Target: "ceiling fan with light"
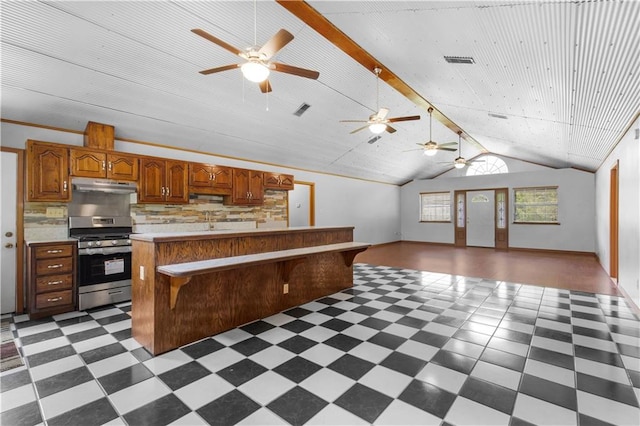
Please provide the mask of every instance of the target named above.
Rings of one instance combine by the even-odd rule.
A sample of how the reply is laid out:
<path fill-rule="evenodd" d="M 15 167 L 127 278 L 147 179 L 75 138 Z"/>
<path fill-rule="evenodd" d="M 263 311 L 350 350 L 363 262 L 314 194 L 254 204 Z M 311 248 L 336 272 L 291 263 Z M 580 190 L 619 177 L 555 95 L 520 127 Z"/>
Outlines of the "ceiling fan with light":
<path fill-rule="evenodd" d="M 385 131 L 389 133 L 394 133 L 396 130 L 392 127 L 388 125 L 390 123 L 405 121 L 420 120 L 420 115 L 399 117 L 387 118 L 389 112 L 389 108 L 379 108 L 379 76 L 382 70 L 377 67 L 373 70 L 376 75 L 376 105 L 377 113 L 370 115 L 368 120 L 342 120 L 339 122 L 367 123 L 365 125 L 350 132 L 350 134 L 353 134 L 367 128 L 374 134 L 380 134 Z"/>
<path fill-rule="evenodd" d="M 438 150 L 447 151 L 456 151 L 456 148 L 449 148 L 448 146 L 457 144 L 454 142 L 450 142 L 442 144 L 435 143 L 432 139 L 432 116 L 433 108 L 429 106 L 428 110 L 429 116 L 429 141 L 425 143 L 418 143 L 416 144 L 422 147 L 415 150 L 423 150 L 424 155 L 429 156 L 434 156 Z M 408 151 L 413 151 L 412 149 Z"/>
<path fill-rule="evenodd" d="M 458 157 L 454 159 L 453 164 L 453 166 L 457 169 L 461 169 L 467 166 L 477 163 L 484 162 L 483 160 L 477 161 L 467 161 L 463 156 L 462 158 L 461 149 L 461 136 L 462 132 L 460 130 L 458 133 Z M 449 162 L 446 163 L 449 164 Z"/>
<path fill-rule="evenodd" d="M 257 46 L 256 38 L 257 38 L 255 5 L 254 1 L 254 46 L 249 47 L 244 50 L 237 48 L 223 41 L 201 29 L 191 29 L 192 32 L 208 40 L 245 60 L 245 62 L 240 64 L 232 64 L 200 71 L 201 74 L 206 75 L 238 68 L 240 68 L 245 78 L 253 82 L 259 83 L 260 88 L 263 93 L 271 92 L 272 88 L 271 84 L 268 79 L 271 70 L 294 75 L 316 80 L 319 76 L 319 72 L 294 66 L 270 60 L 284 47 L 295 38 L 293 35 L 285 29 L 281 29 L 268 40 L 265 44 L 260 47 Z"/>

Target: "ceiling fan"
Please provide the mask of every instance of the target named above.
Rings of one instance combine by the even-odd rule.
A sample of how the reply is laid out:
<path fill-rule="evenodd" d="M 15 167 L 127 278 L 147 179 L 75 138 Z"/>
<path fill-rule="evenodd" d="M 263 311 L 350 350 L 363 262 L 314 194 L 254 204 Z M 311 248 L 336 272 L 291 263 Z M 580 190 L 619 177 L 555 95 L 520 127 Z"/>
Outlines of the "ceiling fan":
<path fill-rule="evenodd" d="M 483 162 L 485 162 L 483 160 L 477 161 L 467 161 L 461 154 L 461 136 L 462 132 L 460 130 L 458 133 L 459 140 L 458 138 L 458 157 L 454 159 L 453 164 L 453 166 L 457 169 L 461 169 L 472 164 Z"/>
<path fill-rule="evenodd" d="M 341 120 L 341 122 L 367 123 L 367 124 L 350 132 L 351 135 L 368 127 L 371 132 L 375 134 L 380 134 L 385 131 L 389 133 L 394 133 L 396 130 L 388 124 L 391 123 L 405 121 L 420 120 L 420 115 L 399 117 L 386 118 L 389 112 L 389 108 L 379 108 L 379 76 L 382 70 L 377 67 L 373 69 L 376 76 L 376 103 L 377 113 L 370 115 L 368 120 Z"/>
<path fill-rule="evenodd" d="M 223 41 L 201 29 L 191 29 L 192 32 L 214 43 L 232 53 L 241 57 L 246 62 L 239 64 L 232 64 L 200 71 L 201 74 L 206 75 L 233 69 L 240 68 L 245 78 L 253 82 L 259 83 L 260 89 L 263 94 L 272 91 L 272 86 L 268 79 L 271 70 L 312 79 L 318 79 L 319 72 L 289 65 L 280 62 L 270 61 L 283 47 L 293 40 L 294 36 L 285 29 L 281 29 L 268 40 L 265 44 L 260 47 L 257 46 L 256 38 L 257 38 L 255 5 L 254 1 L 254 46 L 249 47 L 244 50 L 239 49 Z"/>
<path fill-rule="evenodd" d="M 432 129 L 432 117 L 433 107 L 428 107 L 429 119 L 430 122 L 429 127 L 430 130 L 429 135 L 429 141 L 425 143 L 416 143 L 423 148 L 415 149 L 417 150 L 422 149 L 424 154 L 428 156 L 434 156 L 438 150 L 447 151 L 456 151 L 456 148 L 448 148 L 448 146 L 457 144 L 454 142 L 450 142 L 442 144 L 439 144 L 433 141 L 431 133 Z M 412 149 L 408 151 L 413 151 Z"/>

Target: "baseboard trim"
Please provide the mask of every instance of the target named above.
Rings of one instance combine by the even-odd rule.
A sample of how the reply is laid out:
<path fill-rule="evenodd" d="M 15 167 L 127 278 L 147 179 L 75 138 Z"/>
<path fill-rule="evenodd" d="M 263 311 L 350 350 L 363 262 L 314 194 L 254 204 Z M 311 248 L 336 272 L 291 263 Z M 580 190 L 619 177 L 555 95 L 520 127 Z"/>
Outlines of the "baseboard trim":
<path fill-rule="evenodd" d="M 401 240 L 396 242 L 415 244 L 421 244 L 438 246 L 455 247 L 455 243 L 450 243 L 430 242 L 419 241 L 409 240 Z"/>
<path fill-rule="evenodd" d="M 472 247 L 468 246 L 459 248 L 484 248 L 498 250 L 518 251 L 527 252 L 543 253 L 556 254 L 563 254 L 591 256 L 595 257 L 597 260 L 597 256 L 595 252 L 576 251 L 532 248 L 510 247 L 506 249 L 500 249 L 493 247 Z M 439 246 L 456 247 L 454 243 L 427 242 L 423 241 L 405 240 L 395 241 L 397 242 L 406 243 L 417 244 L 421 244 Z M 384 243 L 387 244 L 392 244 L 396 242 L 390 242 L 392 243 Z"/>

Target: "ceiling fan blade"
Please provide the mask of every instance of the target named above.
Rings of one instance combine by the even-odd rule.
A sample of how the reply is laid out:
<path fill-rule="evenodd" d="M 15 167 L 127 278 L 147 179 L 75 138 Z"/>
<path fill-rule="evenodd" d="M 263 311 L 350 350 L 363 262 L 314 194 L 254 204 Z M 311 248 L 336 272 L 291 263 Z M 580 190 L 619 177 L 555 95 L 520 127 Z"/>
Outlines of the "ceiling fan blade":
<path fill-rule="evenodd" d="M 449 151 L 454 152 L 458 150 L 454 148 L 444 148 L 440 146 L 437 148 L 436 149 L 444 151 Z"/>
<path fill-rule="evenodd" d="M 237 68 L 241 65 L 238 64 L 230 64 L 232 65 L 228 65 L 220 67 L 213 68 L 201 71 L 200 70 L 200 74 L 207 75 L 228 70 L 232 69 Z"/>
<path fill-rule="evenodd" d="M 447 146 L 456 145 L 459 143 L 455 142 L 450 142 L 448 143 L 444 143 L 438 145 L 440 146 Z"/>
<path fill-rule="evenodd" d="M 395 122 L 408 121 L 419 120 L 421 116 L 417 115 L 416 116 L 412 116 L 396 117 L 387 119 L 387 122 L 391 123 Z"/>
<path fill-rule="evenodd" d="M 360 131 L 365 129 L 368 128 L 368 125 L 364 126 L 363 126 L 354 130 L 349 133 L 352 134 L 353 134 Z"/>
<path fill-rule="evenodd" d="M 406 152 L 419 151 L 423 150 L 423 148 L 419 148 L 417 149 L 405 150 L 401 152 Z"/>
<path fill-rule="evenodd" d="M 287 44 L 295 38 L 291 33 L 284 29 L 281 29 L 275 34 L 260 48 L 259 53 L 264 54 L 267 60 L 275 55 L 279 51 Z"/>
<path fill-rule="evenodd" d="M 259 86 L 262 93 L 267 93 L 272 91 L 272 87 L 271 84 L 268 79 L 267 79 L 262 82 L 259 83 Z"/>
<path fill-rule="evenodd" d="M 387 124 L 385 129 L 388 133 L 392 133 L 396 132 L 396 129 L 395 129 Z"/>
<path fill-rule="evenodd" d="M 388 114 L 390 109 L 386 108 L 380 108 L 378 112 L 374 115 L 374 120 L 378 119 L 383 121 Z"/>
<path fill-rule="evenodd" d="M 271 65 L 275 71 L 291 74 L 311 79 L 317 79 L 319 76 L 319 72 L 289 65 L 277 62 L 273 62 Z"/>
<path fill-rule="evenodd" d="M 216 44 L 232 53 L 237 55 L 242 56 L 243 51 L 227 43 L 208 33 L 201 29 L 192 29 L 191 31 L 196 34 Z"/>
<path fill-rule="evenodd" d="M 362 123 L 368 123 L 368 121 L 366 120 L 341 120 L 338 122 L 345 122 Z"/>

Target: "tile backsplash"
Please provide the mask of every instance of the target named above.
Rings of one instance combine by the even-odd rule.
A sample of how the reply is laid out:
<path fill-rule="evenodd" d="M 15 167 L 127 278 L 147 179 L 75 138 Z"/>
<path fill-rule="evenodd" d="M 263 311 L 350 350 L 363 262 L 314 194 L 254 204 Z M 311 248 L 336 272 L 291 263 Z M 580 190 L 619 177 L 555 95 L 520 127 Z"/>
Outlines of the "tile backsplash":
<path fill-rule="evenodd" d="M 238 206 L 224 205 L 222 196 L 195 195 L 189 200 L 189 204 L 172 205 L 152 204 L 131 204 L 130 212 L 133 220 L 134 232 L 138 233 L 149 232 L 179 232 L 202 231 L 213 229 L 239 229 L 271 227 L 278 228 L 286 226 L 288 210 L 287 206 L 288 196 L 287 191 L 265 190 L 263 206 Z M 24 204 L 24 232 L 26 241 L 60 240 L 68 236 L 68 207 L 66 203 L 30 202 Z M 51 217 L 52 208 L 59 213 L 61 208 L 62 217 Z"/>

